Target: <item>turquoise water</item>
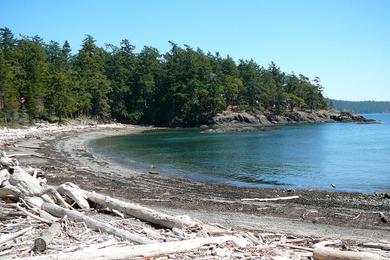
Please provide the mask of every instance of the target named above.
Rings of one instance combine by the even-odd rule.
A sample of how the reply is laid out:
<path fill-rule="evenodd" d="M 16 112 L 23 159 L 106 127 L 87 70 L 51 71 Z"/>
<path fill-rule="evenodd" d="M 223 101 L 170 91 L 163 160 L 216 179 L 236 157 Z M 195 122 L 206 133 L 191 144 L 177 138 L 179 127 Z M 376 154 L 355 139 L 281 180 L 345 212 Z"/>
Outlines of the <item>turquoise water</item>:
<path fill-rule="evenodd" d="M 200 129 L 179 129 L 154 131 L 136 135 L 109 137 L 92 141 L 89 146 L 95 153 L 104 158 L 118 163 L 126 167 L 147 172 L 153 164 L 155 170 L 165 175 L 192 179 L 200 181 L 242 186 L 293 188 L 311 188 L 336 191 L 353 191 L 369 193 L 390 189 L 390 114 L 372 114 L 367 117 L 382 121 L 384 124 L 376 124 L 366 125 L 347 123 L 283 126 L 266 131 L 248 132 L 237 132 L 218 134 L 202 134 Z M 331 188 L 329 184 L 335 184 L 337 188 Z"/>

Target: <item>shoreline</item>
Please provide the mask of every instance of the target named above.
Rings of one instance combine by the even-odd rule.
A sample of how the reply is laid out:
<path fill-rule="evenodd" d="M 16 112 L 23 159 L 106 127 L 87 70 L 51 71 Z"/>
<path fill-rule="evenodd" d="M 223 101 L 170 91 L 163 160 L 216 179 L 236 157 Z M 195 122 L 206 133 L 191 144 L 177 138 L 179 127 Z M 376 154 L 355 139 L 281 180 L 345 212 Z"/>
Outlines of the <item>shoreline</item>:
<path fill-rule="evenodd" d="M 83 188 L 100 192 L 113 196 L 125 198 L 169 213 L 186 214 L 207 222 L 212 222 L 243 229 L 253 229 L 307 236 L 324 236 L 361 241 L 376 241 L 383 240 L 390 241 L 390 224 L 381 222 L 378 212 L 382 212 L 386 215 L 390 215 L 390 200 L 382 197 L 359 193 L 329 192 L 317 190 L 301 190 L 291 191 L 284 189 L 238 187 L 219 184 L 207 184 L 189 180 L 150 174 L 143 174 L 102 160 L 88 151 L 86 145 L 89 140 L 99 137 L 141 132 L 152 127 L 127 126 L 114 129 L 107 128 L 101 129 L 84 129 L 80 131 L 69 131 L 51 136 L 44 136 L 39 139 L 34 138 L 20 139 L 16 145 L 33 146 L 39 146 L 41 149 L 31 149 L 20 147 L 9 147 L 12 153 L 24 152 L 35 153 L 45 156 L 51 159 L 28 157 L 20 159 L 21 163 L 41 168 L 46 172 L 48 181 L 55 184 L 71 181 Z M 299 199 L 287 201 L 269 202 L 249 202 L 240 200 L 244 198 L 264 198 L 289 196 L 298 195 Z"/>

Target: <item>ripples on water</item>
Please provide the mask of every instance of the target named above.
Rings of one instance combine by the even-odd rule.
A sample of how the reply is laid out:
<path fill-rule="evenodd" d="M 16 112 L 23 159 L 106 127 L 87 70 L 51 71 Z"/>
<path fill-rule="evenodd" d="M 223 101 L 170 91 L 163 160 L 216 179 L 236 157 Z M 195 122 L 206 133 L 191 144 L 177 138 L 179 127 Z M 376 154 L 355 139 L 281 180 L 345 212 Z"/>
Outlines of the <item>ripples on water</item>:
<path fill-rule="evenodd" d="M 201 134 L 199 129 L 178 129 L 158 131 L 152 131 L 144 134 L 136 135 L 109 137 L 92 141 L 89 146 L 96 153 L 105 158 L 116 162 L 124 166 L 146 172 L 152 164 L 156 166 L 154 170 L 166 175 L 183 177 L 201 181 L 242 186 L 270 187 L 309 188 L 343 191 L 354 191 L 370 193 L 377 191 L 382 191 L 390 188 L 390 114 L 373 114 L 366 117 L 381 120 L 383 124 L 364 125 L 351 123 L 342 123 L 311 125 L 298 125 L 278 127 L 270 131 L 262 131 L 242 133 Z M 331 183 L 336 184 L 336 190 L 330 187 Z"/>

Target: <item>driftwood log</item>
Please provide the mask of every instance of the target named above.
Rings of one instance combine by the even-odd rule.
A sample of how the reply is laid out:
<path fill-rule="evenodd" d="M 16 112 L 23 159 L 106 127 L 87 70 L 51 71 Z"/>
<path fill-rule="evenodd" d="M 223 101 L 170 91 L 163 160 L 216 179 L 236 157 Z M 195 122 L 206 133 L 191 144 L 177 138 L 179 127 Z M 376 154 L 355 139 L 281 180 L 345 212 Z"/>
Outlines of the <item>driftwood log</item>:
<path fill-rule="evenodd" d="M 55 204 L 49 203 L 43 203 L 41 208 L 51 214 L 57 217 L 62 217 L 67 216 L 75 219 L 80 222 L 84 222 L 88 227 L 108 233 L 127 240 L 133 241 L 140 244 L 150 244 L 155 242 L 147 238 L 131 232 L 121 229 L 116 228 L 106 223 L 100 222 L 77 211 L 63 208 Z"/>
<path fill-rule="evenodd" d="M 84 191 L 79 188 L 78 186 L 72 183 L 68 182 L 67 182 L 57 187 L 57 190 L 61 195 L 66 196 L 70 198 L 82 209 L 88 209 L 90 208 L 89 204 L 87 200 L 87 196 Z"/>
<path fill-rule="evenodd" d="M 30 231 L 31 229 L 32 231 L 32 227 L 27 227 L 29 228 L 26 228 L 17 232 L 9 234 L 4 235 L 1 237 L 0 238 L 0 245 L 6 242 L 14 239 Z"/>
<path fill-rule="evenodd" d="M 262 202 L 275 201 L 284 200 L 297 199 L 300 197 L 297 195 L 293 196 L 284 197 L 268 198 L 244 198 L 240 200 L 245 201 L 255 201 Z"/>
<path fill-rule="evenodd" d="M 34 241 L 34 245 L 37 251 L 42 252 L 46 250 L 48 245 L 52 242 L 53 238 L 59 234 L 61 230 L 61 224 L 57 223 L 53 223 L 50 227 L 43 232 L 40 237 L 36 238 Z"/>
<path fill-rule="evenodd" d="M 68 253 L 63 253 L 52 255 L 47 255 L 35 257 L 25 258 L 25 260 L 40 260 L 44 259 L 51 260 L 63 260 L 67 259 L 78 260 L 95 259 L 93 260 L 124 259 L 129 259 L 137 257 L 149 257 L 165 255 L 173 253 L 183 252 L 193 250 L 209 244 L 221 244 L 230 241 L 234 243 L 238 247 L 246 247 L 246 240 L 235 236 L 218 236 L 220 237 L 198 238 L 180 241 L 160 243 L 156 244 L 146 245 L 115 247 L 109 247 L 101 249 L 97 249 L 97 247 L 92 247 L 79 251 Z"/>
<path fill-rule="evenodd" d="M 187 227 L 191 227 L 200 224 L 186 216 L 173 216 L 159 212 L 149 208 L 144 207 L 134 203 L 126 202 L 100 194 L 93 192 L 84 191 L 88 198 L 88 199 L 97 204 L 113 209 L 123 212 L 131 216 L 138 218 L 147 222 L 155 224 L 162 227 L 172 228 L 176 227 L 180 228 Z"/>
<path fill-rule="evenodd" d="M 367 252 L 362 252 L 342 251 L 337 249 L 325 247 L 322 247 L 314 249 L 313 256 L 314 260 L 383 260 L 386 259 L 376 254 Z"/>

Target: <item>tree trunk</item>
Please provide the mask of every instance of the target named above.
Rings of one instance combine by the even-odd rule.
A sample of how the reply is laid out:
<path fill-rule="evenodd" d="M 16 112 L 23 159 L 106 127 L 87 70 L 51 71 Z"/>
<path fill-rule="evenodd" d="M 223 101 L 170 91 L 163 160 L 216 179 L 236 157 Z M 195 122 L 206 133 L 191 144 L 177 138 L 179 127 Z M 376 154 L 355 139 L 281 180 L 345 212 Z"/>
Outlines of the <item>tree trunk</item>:
<path fill-rule="evenodd" d="M 341 251 L 337 249 L 324 247 L 320 247 L 315 249 L 314 250 L 313 256 L 314 260 L 383 260 L 386 259 L 376 254 L 365 252 L 363 252 Z"/>
<path fill-rule="evenodd" d="M 183 217 L 173 216 L 159 212 L 149 208 L 144 207 L 134 203 L 126 202 L 100 194 L 93 192 L 84 191 L 87 196 L 89 200 L 100 205 L 123 212 L 129 215 L 147 222 L 155 224 L 162 227 L 172 228 L 176 227 L 181 228 L 194 226 L 200 224 L 192 220 L 188 217 Z"/>
<path fill-rule="evenodd" d="M 93 260 L 126 259 L 131 259 L 137 257 L 152 257 L 193 250 L 197 249 L 205 245 L 212 244 L 220 244 L 231 241 L 238 246 L 242 246 L 245 239 L 232 236 L 218 236 L 220 237 L 198 238 L 180 241 L 160 243 L 156 244 L 135 246 L 113 247 L 109 247 L 101 249 L 97 249 L 97 247 L 92 247 L 82 250 L 74 252 L 61 254 L 47 255 L 35 257 L 25 258 L 25 260 L 55 260 L 63 260 L 67 259 L 78 260 L 95 259 Z"/>
<path fill-rule="evenodd" d="M 34 245 L 37 250 L 37 251 L 42 252 L 46 250 L 48 245 L 52 242 L 53 238 L 59 234 L 61 230 L 61 224 L 57 223 L 53 223 L 48 229 L 43 232 L 39 238 L 35 239 L 34 244 Z"/>
<path fill-rule="evenodd" d="M 44 203 L 41 208 L 51 214 L 57 217 L 63 217 L 66 215 L 77 220 L 77 221 L 84 222 L 88 227 L 108 233 L 114 235 L 123 239 L 125 239 L 141 244 L 150 244 L 155 242 L 149 239 L 130 232 L 125 230 L 116 228 L 106 223 L 101 222 L 94 219 L 90 217 L 84 215 L 78 211 L 66 209 L 54 204 Z"/>

